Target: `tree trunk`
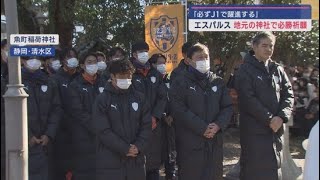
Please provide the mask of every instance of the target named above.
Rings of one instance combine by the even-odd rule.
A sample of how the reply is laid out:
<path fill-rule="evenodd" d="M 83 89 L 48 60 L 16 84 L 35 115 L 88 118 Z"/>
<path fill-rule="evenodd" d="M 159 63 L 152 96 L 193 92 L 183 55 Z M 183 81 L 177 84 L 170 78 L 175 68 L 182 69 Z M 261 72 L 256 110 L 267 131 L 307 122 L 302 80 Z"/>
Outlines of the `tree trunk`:
<path fill-rule="evenodd" d="M 49 14 L 50 12 L 49 18 L 50 22 L 49 29 L 51 33 L 55 33 L 59 34 L 59 37 L 60 47 L 64 47 L 62 48 L 68 47 L 68 48 L 72 47 L 72 43 L 74 26 L 73 24 L 74 18 L 74 12 L 75 0 L 50 0 L 50 4 L 53 6 L 49 8 Z"/>

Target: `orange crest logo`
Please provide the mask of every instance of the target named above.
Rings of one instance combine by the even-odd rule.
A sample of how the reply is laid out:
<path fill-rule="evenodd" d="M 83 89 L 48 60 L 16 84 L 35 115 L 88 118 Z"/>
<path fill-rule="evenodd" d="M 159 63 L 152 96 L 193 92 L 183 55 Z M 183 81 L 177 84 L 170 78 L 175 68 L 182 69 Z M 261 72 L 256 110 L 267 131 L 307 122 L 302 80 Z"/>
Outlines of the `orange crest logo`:
<path fill-rule="evenodd" d="M 150 27 L 151 31 L 150 35 L 153 42 L 158 49 L 164 53 L 168 52 L 175 44 L 177 40 L 178 34 L 178 19 L 177 17 L 173 18 L 169 18 L 167 15 L 163 15 L 156 19 L 151 19 Z"/>

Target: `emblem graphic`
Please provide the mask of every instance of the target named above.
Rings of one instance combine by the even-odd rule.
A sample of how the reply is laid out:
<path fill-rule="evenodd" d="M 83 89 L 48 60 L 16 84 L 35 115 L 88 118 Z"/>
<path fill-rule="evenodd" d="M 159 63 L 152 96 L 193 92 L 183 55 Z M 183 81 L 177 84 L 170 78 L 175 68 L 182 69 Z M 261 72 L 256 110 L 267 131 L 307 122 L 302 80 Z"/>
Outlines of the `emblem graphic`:
<path fill-rule="evenodd" d="M 170 50 L 175 44 L 177 40 L 178 34 L 178 21 L 177 17 L 173 18 L 171 18 L 166 15 L 162 15 L 157 19 L 151 19 L 150 26 L 150 35 L 153 42 L 158 49 L 164 53 Z"/>

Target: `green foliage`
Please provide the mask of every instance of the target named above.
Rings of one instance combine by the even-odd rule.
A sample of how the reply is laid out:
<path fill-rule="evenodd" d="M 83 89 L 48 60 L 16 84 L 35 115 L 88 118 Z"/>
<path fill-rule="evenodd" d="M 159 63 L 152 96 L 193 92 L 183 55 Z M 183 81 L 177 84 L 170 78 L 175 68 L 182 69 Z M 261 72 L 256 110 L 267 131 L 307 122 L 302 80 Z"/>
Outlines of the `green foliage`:
<path fill-rule="evenodd" d="M 115 45 L 118 43 L 125 48 L 129 50 L 130 44 L 136 40 L 144 38 L 144 24 L 143 7 L 140 6 L 138 1 L 126 0 L 84 0 L 80 0 L 76 2 L 75 13 L 75 25 L 84 26 L 85 30 L 85 34 L 79 35 L 79 39 L 83 42 L 85 41 L 90 42 L 90 41 L 99 37 L 108 42 L 112 44 L 109 45 Z M 82 43 L 78 41 L 77 43 Z"/>

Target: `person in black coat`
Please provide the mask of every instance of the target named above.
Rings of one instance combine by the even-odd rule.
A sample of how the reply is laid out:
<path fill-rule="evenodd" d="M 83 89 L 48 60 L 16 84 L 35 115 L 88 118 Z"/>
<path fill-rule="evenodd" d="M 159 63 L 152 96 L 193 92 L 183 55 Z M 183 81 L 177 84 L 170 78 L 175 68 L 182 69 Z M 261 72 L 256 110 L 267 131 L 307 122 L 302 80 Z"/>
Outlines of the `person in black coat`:
<path fill-rule="evenodd" d="M 162 155 L 162 163 L 164 164 L 165 170 L 166 179 L 168 180 L 172 180 L 176 178 L 177 173 L 176 172 L 176 160 L 175 141 L 173 119 L 170 113 L 168 93 L 170 86 L 170 82 L 168 76 L 166 72 L 166 58 L 163 54 L 159 53 L 160 54 L 155 54 L 150 57 L 149 62 L 151 65 L 151 69 L 153 69 L 153 71 L 158 71 L 163 78 L 162 80 L 165 85 L 166 94 L 167 98 L 167 102 L 165 110 L 161 119 L 162 123 L 159 123 L 159 126 L 161 126 L 162 132 L 160 143 L 161 147 L 157 147 L 153 146 L 153 147 L 162 149 L 162 152 L 160 152 Z"/>
<path fill-rule="evenodd" d="M 112 81 L 107 83 L 105 90 L 96 99 L 93 109 L 93 118 L 95 130 L 95 134 L 97 135 L 97 144 L 96 151 L 97 155 L 96 162 L 96 180 L 145 180 L 146 176 L 145 171 L 145 155 L 149 139 L 151 136 L 151 117 L 149 104 L 145 96 L 131 86 L 132 76 L 134 72 L 134 68 L 129 60 L 119 60 L 117 61 L 113 61 L 110 65 L 110 72 Z"/>
<path fill-rule="evenodd" d="M 173 70 L 170 74 L 169 78 L 172 82 L 178 75 L 182 74 L 181 72 L 185 71 L 187 69 L 188 65 L 187 55 L 188 49 L 195 43 L 189 42 L 185 42 L 187 43 L 184 43 L 182 47 L 182 51 L 183 59 L 179 62 L 178 66 L 174 69 Z"/>
<path fill-rule="evenodd" d="M 148 44 L 144 42 L 138 42 L 132 45 L 132 50 L 133 56 L 130 60 L 133 64 L 136 70 L 133 76 L 132 82 L 133 88 L 144 94 L 145 94 L 146 98 L 150 105 L 152 118 L 152 135 L 148 149 L 146 153 L 147 158 L 146 162 L 147 176 L 147 180 L 155 180 L 159 179 L 159 171 L 161 164 L 161 147 L 162 143 L 161 139 L 162 135 L 161 136 L 162 129 L 160 121 L 163 115 L 167 101 L 166 97 L 166 93 L 165 86 L 162 80 L 163 76 L 154 68 L 152 68 L 151 64 L 148 62 L 149 58 L 148 52 L 149 48 Z"/>
<path fill-rule="evenodd" d="M 241 167 L 240 180 L 276 180 L 281 179 L 281 159 L 282 143 L 281 139 L 283 134 L 283 123 L 286 123 L 291 116 L 294 100 L 291 84 L 282 66 L 271 60 L 275 43 L 275 36 L 267 32 L 261 32 L 254 37 L 252 42 L 253 50 L 245 56 L 244 64 L 241 65 L 235 77 L 235 84 L 239 99 L 240 115 L 240 132 L 241 154 L 240 163 Z"/>
<path fill-rule="evenodd" d="M 67 173 L 72 171 L 72 157 L 73 153 L 72 146 L 71 135 L 72 119 L 70 113 L 70 107 L 72 107 L 69 92 L 69 88 L 70 84 L 79 73 L 78 72 L 79 61 L 78 61 L 76 52 L 72 49 L 68 49 L 61 50 L 60 59 L 61 63 L 62 61 L 63 66 L 53 75 L 49 78 L 57 84 L 59 91 L 59 93 L 63 110 L 63 117 L 59 125 L 56 139 L 53 143 L 54 148 L 53 149 L 53 173 L 50 177 L 54 180 L 61 179 L 65 179 Z"/>
<path fill-rule="evenodd" d="M 225 85 L 223 79 L 209 71 L 210 68 L 209 51 L 207 47 L 199 43 L 194 45 L 189 49 L 187 54 L 189 61 L 189 66 L 183 74 L 174 79 L 169 90 L 169 95 L 171 107 L 170 111 L 174 119 L 176 134 L 176 141 L 178 170 L 178 178 L 184 180 L 222 180 L 223 172 L 223 132 L 227 127 L 231 119 L 232 113 L 232 102 Z"/>
<path fill-rule="evenodd" d="M 41 63 L 39 59 L 35 58 L 31 58 L 27 60 L 23 60 L 22 77 L 22 81 L 25 91 L 29 95 L 27 101 L 28 122 L 29 156 L 29 180 L 49 180 L 48 169 L 49 168 L 48 161 L 48 154 L 51 142 L 55 139 L 59 122 L 62 116 L 62 112 L 60 99 L 58 89 L 54 81 L 48 80 L 48 76 L 40 70 Z"/>
<path fill-rule="evenodd" d="M 70 112 L 72 119 L 71 135 L 72 139 L 74 157 L 73 158 L 74 171 L 73 174 L 73 180 L 82 180 L 95 179 L 95 164 L 96 158 L 95 138 L 96 138 L 93 126 L 92 109 L 94 103 L 96 98 L 99 94 L 103 93 L 107 81 L 103 78 L 97 73 L 98 69 L 97 58 L 96 54 L 90 53 L 80 60 L 80 65 L 83 71 L 78 77 L 76 77 L 70 85 L 70 100 L 72 105 L 70 108 Z"/>

